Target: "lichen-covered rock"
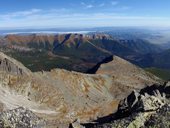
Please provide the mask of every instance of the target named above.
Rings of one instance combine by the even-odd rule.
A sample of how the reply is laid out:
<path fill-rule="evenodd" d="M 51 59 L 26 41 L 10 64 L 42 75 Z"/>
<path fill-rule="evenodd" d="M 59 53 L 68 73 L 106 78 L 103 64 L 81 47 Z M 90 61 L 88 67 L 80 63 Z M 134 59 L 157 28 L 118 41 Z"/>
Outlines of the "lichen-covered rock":
<path fill-rule="evenodd" d="M 3 112 L 0 114 L 0 128 L 43 128 L 41 127 L 45 126 L 45 121 L 36 116 L 35 114 L 28 110 L 24 108 L 20 107 L 20 108 Z"/>
<path fill-rule="evenodd" d="M 131 115 L 130 115 L 127 117 L 112 121 L 113 122 L 97 125 L 90 128 L 170 128 L 170 106 L 167 104 L 165 105 L 157 111 L 153 112 L 146 112 L 134 113 Z"/>
<path fill-rule="evenodd" d="M 150 118 L 146 121 L 144 127 L 142 128 L 169 128 L 170 126 L 170 106 L 166 104 L 166 105 L 161 108 L 161 109 L 154 114 L 150 116 Z"/>
<path fill-rule="evenodd" d="M 118 110 L 119 113 L 128 113 L 139 112 L 144 111 L 142 112 L 154 111 L 160 108 L 165 105 L 166 101 L 165 101 L 166 99 L 165 95 L 161 95 L 157 89 L 155 92 L 158 92 L 154 95 L 150 95 L 146 93 L 144 95 L 139 93 L 135 91 L 132 92 L 127 98 L 120 102 Z"/>
<path fill-rule="evenodd" d="M 157 97 L 148 95 L 146 96 L 141 95 L 141 99 L 140 99 L 138 104 L 139 104 L 138 110 L 140 110 L 140 109 L 145 112 L 149 111 L 153 111 L 157 110 L 163 106 L 165 105 L 165 100 L 166 99 L 162 98 Z"/>

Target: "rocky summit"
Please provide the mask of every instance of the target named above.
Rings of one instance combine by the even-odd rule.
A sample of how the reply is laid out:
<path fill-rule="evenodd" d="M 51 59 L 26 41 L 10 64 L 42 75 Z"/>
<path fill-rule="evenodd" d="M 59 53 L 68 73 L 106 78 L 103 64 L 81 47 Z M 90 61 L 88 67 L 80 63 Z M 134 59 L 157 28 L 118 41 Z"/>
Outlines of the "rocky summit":
<path fill-rule="evenodd" d="M 136 90 L 138 91 L 148 86 L 148 87 L 156 83 L 158 84 L 162 82 L 161 80 L 151 74 L 146 72 L 132 64 L 118 57 L 114 56 L 112 62 L 104 64 L 99 66 L 96 74 L 86 74 L 60 69 L 54 69 L 48 72 L 32 72 L 24 66 L 19 62 L 9 57 L 2 53 L 0 53 L 0 111 L 2 112 L 1 117 L 1 125 L 5 125 L 9 123 L 9 126 L 18 128 L 15 125 L 21 122 L 21 126 L 27 127 L 43 125 L 48 128 L 55 128 L 57 127 L 66 128 L 70 126 L 68 125 L 78 120 L 79 124 L 82 123 L 87 123 L 100 118 L 116 112 L 120 101 L 129 95 L 131 91 Z M 29 118 L 25 120 L 22 118 L 28 118 Z M 40 121 L 43 120 L 43 123 Z"/>

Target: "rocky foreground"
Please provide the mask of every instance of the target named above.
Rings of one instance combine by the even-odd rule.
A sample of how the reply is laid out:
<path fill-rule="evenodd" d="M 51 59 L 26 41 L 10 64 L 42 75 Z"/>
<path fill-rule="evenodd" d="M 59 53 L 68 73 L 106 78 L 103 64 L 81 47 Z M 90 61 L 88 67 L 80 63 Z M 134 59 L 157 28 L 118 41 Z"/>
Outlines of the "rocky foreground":
<path fill-rule="evenodd" d="M 72 128 L 169 128 L 170 126 L 170 82 L 168 82 L 163 85 L 160 85 L 156 84 L 149 87 L 147 87 L 143 89 L 138 92 L 137 91 L 133 91 L 130 95 L 119 103 L 118 111 L 116 113 L 106 117 L 101 118 L 91 123 L 84 124 L 80 124 L 79 120 L 74 121 L 76 122 L 71 123 L 69 127 Z M 32 112 L 31 111 L 21 107 L 16 109 L 3 112 L 0 115 L 0 128 L 45 128 L 47 127 L 46 123 L 48 123 L 43 119 L 37 116 Z"/>
<path fill-rule="evenodd" d="M 118 113 L 125 112 L 126 114 L 130 110 L 129 101 L 128 101 L 121 105 L 119 102 L 130 94 L 134 90 L 139 91 L 144 88 L 149 87 L 155 83 L 160 84 L 163 82 L 160 79 L 150 74 L 130 63 L 118 57 L 113 56 L 113 61 L 104 65 L 100 65 L 96 74 L 86 74 L 75 72 L 68 71 L 60 69 L 54 69 L 49 72 L 32 72 L 24 66 L 19 62 L 14 59 L 9 57 L 2 53 L 0 53 L 0 119 L 0 123 L 1 127 L 16 128 L 43 128 L 41 127 L 50 128 L 62 128 L 75 127 L 79 126 L 83 123 L 86 124 L 93 121 L 101 118 L 113 113 L 117 111 L 118 106 L 119 104 L 119 108 Z M 139 97 L 144 94 L 139 93 Z M 104 123 L 108 123 L 105 118 Z M 96 124 L 98 128 L 99 123 L 96 123 Z M 136 104 L 137 100 L 133 103 Z M 161 104 L 163 102 L 161 99 Z"/>
<path fill-rule="evenodd" d="M 163 85 L 158 85 L 156 84 L 149 87 L 147 87 L 143 89 L 138 92 L 137 91 L 133 91 L 129 96 L 120 102 L 118 109 L 118 111 L 114 114 L 107 117 L 102 118 L 92 123 L 83 125 L 90 128 L 169 128 L 170 126 L 170 82 L 168 82 Z"/>

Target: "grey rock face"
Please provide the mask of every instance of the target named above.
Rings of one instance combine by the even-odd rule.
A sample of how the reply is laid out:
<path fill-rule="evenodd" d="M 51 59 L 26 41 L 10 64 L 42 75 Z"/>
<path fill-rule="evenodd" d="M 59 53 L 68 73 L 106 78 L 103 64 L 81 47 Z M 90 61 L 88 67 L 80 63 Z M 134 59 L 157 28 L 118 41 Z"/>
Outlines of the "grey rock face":
<path fill-rule="evenodd" d="M 3 112 L 0 114 L 0 128 L 43 128 L 41 127 L 45 126 L 45 121 L 44 121 L 35 115 L 35 114 L 28 110 L 24 108 L 20 107 L 20 108 Z"/>
<path fill-rule="evenodd" d="M 140 94 L 134 90 L 128 97 L 121 101 L 120 101 L 118 110 L 122 112 L 121 113 L 129 112 L 134 110 L 134 109 L 138 103 Z"/>
<path fill-rule="evenodd" d="M 21 75 L 25 75 L 29 73 L 31 73 L 29 72 L 31 71 L 26 68 L 20 63 L 15 60 L 16 59 L 11 58 L 0 52 L 0 72 L 5 72 L 11 74 L 20 76 Z"/>
<path fill-rule="evenodd" d="M 21 69 L 11 62 L 6 58 L 5 58 L 1 60 L 0 61 L 0 69 L 1 71 L 5 71 L 11 73 L 15 73 L 17 75 L 22 75 L 23 73 L 22 69 Z"/>
<path fill-rule="evenodd" d="M 162 92 L 159 92 L 161 91 L 157 89 L 155 90 L 151 90 L 153 91 L 153 95 L 147 94 L 149 93 L 145 93 L 141 94 L 140 92 L 133 91 L 127 98 L 120 102 L 118 110 L 121 113 L 125 113 L 142 112 L 155 111 L 160 108 L 166 104 L 166 93 Z"/>

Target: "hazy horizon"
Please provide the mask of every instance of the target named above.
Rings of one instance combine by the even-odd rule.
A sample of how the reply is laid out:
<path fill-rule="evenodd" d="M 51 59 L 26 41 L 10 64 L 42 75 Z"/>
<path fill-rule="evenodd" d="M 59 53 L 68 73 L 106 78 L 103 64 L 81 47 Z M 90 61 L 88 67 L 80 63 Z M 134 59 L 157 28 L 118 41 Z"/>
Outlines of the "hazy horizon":
<path fill-rule="evenodd" d="M 162 2 L 161 0 L 128 0 L 129 1 L 123 0 L 105 0 L 101 1 L 93 0 L 73 0 L 75 1 L 69 0 L 58 1 L 52 0 L 43 0 L 43 2 L 40 0 L 33 1 L 35 0 L 24 1 L 22 0 L 8 0 L 4 1 L 1 1 L 0 10 L 0 28 L 3 29 L 10 29 L 10 28 L 14 29 L 23 28 L 21 29 L 34 28 L 38 29 L 43 28 L 59 28 L 57 27 L 64 28 L 81 28 L 86 27 L 84 28 L 101 27 L 123 27 L 121 26 L 130 27 L 144 27 L 142 26 L 149 27 L 170 27 L 170 15 L 168 12 L 170 11 L 169 4 L 170 6 L 170 1 L 166 1 Z"/>

